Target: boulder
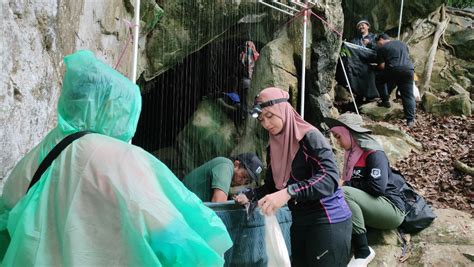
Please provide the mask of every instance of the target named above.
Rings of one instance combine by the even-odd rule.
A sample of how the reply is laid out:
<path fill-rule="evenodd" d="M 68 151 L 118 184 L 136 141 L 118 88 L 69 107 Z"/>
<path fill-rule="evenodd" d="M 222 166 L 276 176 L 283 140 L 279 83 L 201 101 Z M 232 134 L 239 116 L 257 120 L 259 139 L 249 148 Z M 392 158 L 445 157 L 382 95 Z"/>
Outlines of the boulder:
<path fill-rule="evenodd" d="M 335 93 L 334 99 L 337 101 L 351 101 L 352 99 L 352 97 L 349 91 L 344 87 L 340 85 L 337 85 L 335 88 L 335 90 L 334 95 Z"/>
<path fill-rule="evenodd" d="M 433 105 L 437 104 L 441 102 L 441 99 L 437 97 L 437 96 L 430 92 L 425 92 L 422 97 L 422 105 L 423 109 L 427 112 L 431 112 L 432 108 L 433 110 Z"/>
<path fill-rule="evenodd" d="M 221 108 L 221 106 L 214 101 L 210 100 L 204 100 L 199 104 L 197 109 L 188 123 L 178 135 L 177 140 L 179 153 L 181 156 L 181 164 L 184 172 L 187 173 L 209 160 L 217 156 L 222 156 L 227 157 L 231 155 L 231 151 L 235 147 L 237 134 L 234 123 Z"/>
<path fill-rule="evenodd" d="M 278 38 L 270 42 L 261 50 L 259 59 L 256 63 L 251 84 L 250 96 L 255 96 L 263 89 L 267 87 L 277 87 L 290 92 L 293 97 L 290 102 L 296 105 L 298 93 L 297 94 L 298 86 L 297 72 L 294 62 L 294 51 L 293 46 L 288 37 L 286 29 L 283 29 Z"/>
<path fill-rule="evenodd" d="M 371 102 L 361 106 L 360 111 L 362 113 L 366 115 L 372 119 L 378 121 L 387 121 L 391 119 L 398 118 L 404 118 L 403 107 L 400 103 L 397 103 L 392 101 L 391 103 L 391 107 L 389 108 L 382 107 L 378 107 L 376 102 Z"/>
<path fill-rule="evenodd" d="M 411 235 L 411 242 L 408 259 L 403 263 L 398 260 L 401 255 L 401 242 L 397 235 L 396 230 L 388 230 L 384 231 L 368 229 L 368 235 L 369 245 L 376 251 L 376 256 L 369 266 L 473 266 L 472 255 L 474 255 L 474 222 L 468 213 L 452 209 L 434 209 L 437 217 L 429 227 L 416 234 Z"/>
<path fill-rule="evenodd" d="M 367 0 L 348 0 L 343 2 L 342 0 L 344 12 L 344 33 L 353 33 L 349 37 L 353 36 L 357 33 L 355 26 L 360 19 L 365 18 L 372 24 L 371 31 L 374 32 L 382 32 L 391 29 L 395 29 L 398 27 L 400 14 L 400 1 L 393 1 L 383 0 L 379 1 Z M 444 1 L 440 0 L 436 0 L 430 1 L 416 0 L 414 1 L 404 1 L 402 24 L 408 24 L 416 19 L 425 17 L 441 5 Z"/>
<path fill-rule="evenodd" d="M 470 60 L 474 59 L 474 50 L 471 48 L 474 47 L 474 32 L 471 27 L 460 31 L 458 31 L 449 36 L 448 39 L 449 44 L 453 46 L 455 50 L 457 58 L 458 57 L 466 60 Z"/>
<path fill-rule="evenodd" d="M 464 89 L 460 84 L 456 83 L 455 83 L 450 86 L 449 91 L 450 92 L 454 95 L 469 95 L 469 92 Z"/>
<path fill-rule="evenodd" d="M 470 116 L 472 113 L 472 106 L 471 101 L 469 95 L 464 94 L 460 95 L 457 95 L 449 97 L 445 100 L 439 103 L 432 105 L 430 112 L 436 115 L 442 116 L 451 115 L 461 115 Z"/>

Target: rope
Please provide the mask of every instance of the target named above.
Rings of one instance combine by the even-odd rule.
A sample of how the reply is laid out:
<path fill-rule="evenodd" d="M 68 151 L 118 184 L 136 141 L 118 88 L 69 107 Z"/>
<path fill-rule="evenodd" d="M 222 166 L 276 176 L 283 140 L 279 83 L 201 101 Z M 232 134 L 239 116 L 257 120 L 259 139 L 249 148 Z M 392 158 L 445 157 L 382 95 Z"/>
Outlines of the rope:
<path fill-rule="evenodd" d="M 316 17 L 328 26 L 329 30 L 330 29 L 337 34 L 338 34 L 338 36 L 342 38 L 342 33 L 336 30 L 332 25 L 332 24 L 329 23 L 319 16 L 312 11 L 310 9 L 310 13 Z"/>
<path fill-rule="evenodd" d="M 339 38 L 342 38 L 342 33 L 335 29 L 335 27 L 320 16 L 313 12 L 311 9 L 314 6 L 309 6 L 306 8 L 304 8 L 292 17 L 289 21 L 285 22 L 282 26 L 288 25 L 290 23 L 300 16 L 305 14 L 306 10 L 310 12 L 310 15 L 314 15 L 314 16 L 325 24 L 328 28 L 339 36 Z M 341 57 L 339 57 L 345 78 L 351 95 L 356 112 L 359 116 L 359 113 L 355 99 L 352 90 L 344 65 L 343 61 L 342 61 Z M 301 113 L 304 114 L 303 110 Z M 305 18 L 306 20 L 306 15 Z"/>
<path fill-rule="evenodd" d="M 297 18 L 300 16 L 304 15 L 305 10 L 306 11 L 309 11 L 311 15 L 313 15 L 318 19 L 328 26 L 328 28 L 338 35 L 338 36 L 342 38 L 342 33 L 335 29 L 335 27 L 324 19 L 312 11 L 311 8 L 315 5 L 313 5 L 306 8 L 304 8 L 297 13 L 288 21 L 284 23 L 283 24 L 282 26 L 286 25 L 292 22 Z"/>
<path fill-rule="evenodd" d="M 120 53 L 119 57 L 114 67 L 115 71 L 120 64 L 125 52 L 128 47 L 128 45 L 132 42 L 133 36 L 132 31 L 133 27 L 135 27 L 139 25 L 134 25 L 129 21 L 125 19 L 123 19 L 124 22 L 128 29 L 129 33 L 129 37 L 125 45 L 122 49 Z"/>

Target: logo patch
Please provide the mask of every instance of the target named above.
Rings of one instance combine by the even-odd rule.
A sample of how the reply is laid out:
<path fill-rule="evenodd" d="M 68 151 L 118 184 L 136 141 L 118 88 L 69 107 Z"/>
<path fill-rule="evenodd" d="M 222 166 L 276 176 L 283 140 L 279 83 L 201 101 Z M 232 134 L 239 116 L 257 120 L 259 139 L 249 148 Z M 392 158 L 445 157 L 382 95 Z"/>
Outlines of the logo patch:
<path fill-rule="evenodd" d="M 262 168 L 259 166 L 255 171 L 255 173 L 260 174 L 262 172 Z"/>
<path fill-rule="evenodd" d="M 381 175 L 381 170 L 376 168 L 373 168 L 371 171 L 371 176 L 374 178 L 379 178 Z"/>

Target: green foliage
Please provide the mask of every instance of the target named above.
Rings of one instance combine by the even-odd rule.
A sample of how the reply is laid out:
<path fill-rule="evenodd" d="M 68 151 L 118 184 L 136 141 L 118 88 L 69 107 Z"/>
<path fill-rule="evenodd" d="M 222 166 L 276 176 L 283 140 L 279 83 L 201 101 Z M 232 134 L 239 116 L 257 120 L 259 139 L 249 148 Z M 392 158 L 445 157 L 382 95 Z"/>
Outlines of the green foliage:
<path fill-rule="evenodd" d="M 449 6 L 459 8 L 474 7 L 474 0 L 445 0 L 445 3 Z"/>
<path fill-rule="evenodd" d="M 350 52 L 346 47 L 342 47 L 341 51 L 340 52 L 340 56 L 345 57 L 350 57 L 352 56 Z"/>

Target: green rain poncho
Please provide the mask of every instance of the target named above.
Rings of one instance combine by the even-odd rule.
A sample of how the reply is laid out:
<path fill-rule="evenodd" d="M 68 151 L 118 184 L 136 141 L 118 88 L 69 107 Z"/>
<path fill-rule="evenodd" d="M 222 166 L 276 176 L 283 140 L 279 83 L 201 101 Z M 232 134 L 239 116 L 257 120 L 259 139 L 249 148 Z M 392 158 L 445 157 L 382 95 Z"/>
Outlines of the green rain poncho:
<path fill-rule="evenodd" d="M 201 201 L 182 184 L 166 166 L 150 154 L 138 147 L 127 143 L 135 133 L 141 107 L 141 98 L 139 88 L 122 75 L 96 59 L 90 51 L 80 51 L 65 58 L 66 70 L 62 92 L 58 105 L 58 125 L 30 152 L 18 163 L 6 181 L 0 201 L 0 231 L 5 235 L 7 230 L 11 240 L 2 262 L 3 266 L 206 266 L 223 266 L 223 253 L 231 247 L 232 242 L 223 223 L 213 211 L 203 205 Z M 91 130 L 97 133 L 87 135 L 75 141 L 64 150 L 43 175 L 40 181 L 24 196 L 30 181 L 39 164 L 51 149 L 68 134 L 83 130 Z"/>

